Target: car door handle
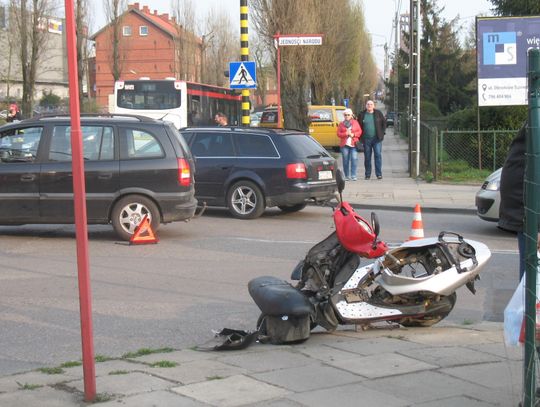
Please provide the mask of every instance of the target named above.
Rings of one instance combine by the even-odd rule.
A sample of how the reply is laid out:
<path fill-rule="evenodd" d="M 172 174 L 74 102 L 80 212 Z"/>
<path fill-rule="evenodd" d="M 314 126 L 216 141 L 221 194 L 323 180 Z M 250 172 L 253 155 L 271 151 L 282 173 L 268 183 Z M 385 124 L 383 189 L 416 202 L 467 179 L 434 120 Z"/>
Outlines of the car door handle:
<path fill-rule="evenodd" d="M 34 174 L 23 174 L 22 176 L 21 174 L 20 180 L 23 182 L 31 182 L 35 180 L 36 179 L 36 175 Z"/>
<path fill-rule="evenodd" d="M 111 174 L 113 173 L 101 173 L 98 175 L 98 179 L 107 180 L 111 179 L 113 175 Z"/>
<path fill-rule="evenodd" d="M 220 169 L 223 170 L 227 170 L 231 168 L 231 166 L 221 166 Z"/>

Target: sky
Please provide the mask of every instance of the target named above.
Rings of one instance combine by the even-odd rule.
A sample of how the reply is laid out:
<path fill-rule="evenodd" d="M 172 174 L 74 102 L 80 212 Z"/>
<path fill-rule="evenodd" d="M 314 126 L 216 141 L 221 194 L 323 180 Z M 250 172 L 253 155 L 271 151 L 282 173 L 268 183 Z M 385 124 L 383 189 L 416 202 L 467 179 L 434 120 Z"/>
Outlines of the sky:
<path fill-rule="evenodd" d="M 373 51 L 377 64 L 381 69 L 384 65 L 384 43 L 393 44 L 393 37 L 392 27 L 397 5 L 400 5 L 400 13 L 408 12 L 410 0 L 357 0 L 362 3 L 367 27 L 372 36 Z M 445 19 L 450 20 L 458 16 L 465 27 L 469 27 L 474 22 L 476 14 L 491 15 L 492 3 L 487 0 L 437 0 L 438 7 L 444 7 L 443 15 Z M 200 22 L 211 8 L 224 13 L 229 13 L 232 23 L 239 27 L 239 16 L 240 0 L 192 0 L 198 18 Z M 147 4 L 151 10 L 156 10 L 160 13 L 170 13 L 171 0 L 128 0 L 129 3 L 139 2 L 141 7 Z M 101 0 L 89 0 L 90 4 L 94 11 L 92 32 L 95 32 L 105 24 L 105 19 Z"/>

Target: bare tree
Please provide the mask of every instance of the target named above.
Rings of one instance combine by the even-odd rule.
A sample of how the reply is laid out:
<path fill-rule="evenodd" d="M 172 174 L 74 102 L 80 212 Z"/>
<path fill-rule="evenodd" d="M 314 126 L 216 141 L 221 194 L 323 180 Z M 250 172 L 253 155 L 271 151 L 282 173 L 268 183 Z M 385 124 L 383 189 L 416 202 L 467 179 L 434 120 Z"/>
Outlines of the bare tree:
<path fill-rule="evenodd" d="M 176 55 L 176 66 L 177 78 L 185 80 L 189 80 L 193 81 L 197 79 L 198 72 L 197 67 L 199 65 L 201 57 L 201 40 L 195 35 L 196 25 L 195 12 L 192 0 L 173 0 L 171 4 L 171 8 L 177 24 L 176 26 L 177 30 L 175 41 Z"/>
<path fill-rule="evenodd" d="M 10 0 L 10 4 L 13 14 L 13 20 L 19 43 L 19 53 L 23 92 L 21 105 L 23 114 L 29 117 L 33 109 L 33 104 L 36 78 L 39 65 L 42 57 L 45 50 L 48 37 L 48 26 L 47 17 L 51 15 L 52 5 L 52 0 Z"/>
<path fill-rule="evenodd" d="M 239 59 L 238 44 L 238 34 L 233 30 L 233 26 L 227 13 L 211 9 L 206 17 L 206 32 L 211 33 L 206 41 L 206 51 L 204 56 L 205 60 L 205 69 L 207 77 L 205 79 L 210 84 L 221 86 L 227 85 L 228 81 L 224 74 L 228 67 L 229 62 Z"/>
<path fill-rule="evenodd" d="M 76 0 L 75 19 L 77 40 L 76 44 L 77 52 L 78 77 L 79 99 L 80 106 L 83 106 L 83 82 L 88 73 L 88 39 L 89 15 L 88 0 Z"/>
<path fill-rule="evenodd" d="M 18 36 L 15 29 L 15 25 L 12 23 L 13 19 L 13 14 L 11 6 L 4 6 L 1 11 L 5 14 L 2 16 L 6 24 L 3 31 L 0 31 L 0 47 L 6 51 L 5 58 L 2 64 L 2 69 L 0 69 L 0 80 L 6 84 L 6 98 L 10 100 L 11 83 L 13 79 L 14 69 L 14 63 L 13 59 L 17 50 L 16 44 L 15 40 Z"/>
<path fill-rule="evenodd" d="M 253 36 L 253 40 L 249 41 L 250 54 L 257 67 L 257 87 L 255 90 L 255 94 L 260 97 L 262 105 L 266 105 L 267 88 L 268 86 L 270 76 L 275 77 L 276 73 L 271 64 L 271 55 L 266 45 L 259 36 Z"/>
<path fill-rule="evenodd" d="M 103 0 L 104 9 L 107 22 L 110 27 L 110 42 L 112 50 L 109 62 L 111 69 L 111 71 L 114 81 L 119 80 L 121 76 L 123 67 L 121 51 L 122 29 L 122 23 L 121 19 L 123 14 L 126 9 L 126 5 L 125 0 Z"/>

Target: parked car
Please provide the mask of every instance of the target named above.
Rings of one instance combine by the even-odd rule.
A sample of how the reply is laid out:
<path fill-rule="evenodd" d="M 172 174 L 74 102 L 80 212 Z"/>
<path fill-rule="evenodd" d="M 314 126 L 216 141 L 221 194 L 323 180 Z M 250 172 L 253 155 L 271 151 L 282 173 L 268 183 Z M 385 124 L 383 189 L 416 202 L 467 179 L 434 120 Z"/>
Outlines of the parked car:
<path fill-rule="evenodd" d="M 234 217 L 242 219 L 252 219 L 261 216 L 267 207 L 277 207 L 286 212 L 301 211 L 309 201 L 327 201 L 333 198 L 336 187 L 335 175 L 337 167 L 335 159 L 318 143 L 306 133 L 294 131 L 258 128 L 232 128 L 210 127 L 208 128 L 187 128 L 181 130 L 196 160 L 195 182 L 197 199 L 211 206 L 227 207 Z"/>
<path fill-rule="evenodd" d="M 396 116 L 394 111 L 393 113 L 391 110 L 391 112 L 387 112 L 386 117 L 386 125 L 389 126 L 394 126 L 395 116 Z"/>
<path fill-rule="evenodd" d="M 261 111 L 257 112 L 255 112 L 251 113 L 250 118 L 250 125 L 253 127 L 258 127 L 260 123 L 261 117 L 263 112 Z"/>
<path fill-rule="evenodd" d="M 502 168 L 500 168 L 488 176 L 477 193 L 475 200 L 478 215 L 481 219 L 494 222 L 498 222 L 499 218 L 500 192 L 500 181 Z"/>
<path fill-rule="evenodd" d="M 86 187 L 87 219 L 89 224 L 111 224 L 119 237 L 128 241 L 146 214 L 154 231 L 163 223 L 187 220 L 194 216 L 197 204 L 194 194 L 194 161 L 183 136 L 169 123 L 136 116 L 127 117 L 83 116 L 81 122 Z M 28 119 L 0 127 L 0 225 L 18 225 L 32 223 L 70 224 L 74 222 L 71 135 L 70 119 L 66 116 Z"/>

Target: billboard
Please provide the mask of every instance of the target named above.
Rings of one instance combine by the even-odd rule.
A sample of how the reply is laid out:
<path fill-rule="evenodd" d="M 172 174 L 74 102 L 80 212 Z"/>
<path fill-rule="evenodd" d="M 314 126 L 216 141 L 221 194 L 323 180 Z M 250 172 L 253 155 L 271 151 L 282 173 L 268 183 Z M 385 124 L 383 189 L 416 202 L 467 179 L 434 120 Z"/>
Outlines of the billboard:
<path fill-rule="evenodd" d="M 540 15 L 530 17 L 478 17 L 476 23 L 477 56 L 478 106 L 487 106 L 527 105 L 528 101 L 527 92 L 527 54 L 529 49 L 534 48 L 540 49 Z"/>

